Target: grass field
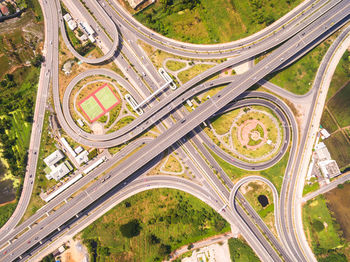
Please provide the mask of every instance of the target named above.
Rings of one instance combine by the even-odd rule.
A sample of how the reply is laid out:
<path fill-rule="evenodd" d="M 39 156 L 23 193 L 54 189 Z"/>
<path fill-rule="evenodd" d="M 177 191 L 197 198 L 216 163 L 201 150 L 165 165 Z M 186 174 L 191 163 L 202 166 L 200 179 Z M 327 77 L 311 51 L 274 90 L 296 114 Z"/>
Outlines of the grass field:
<path fill-rule="evenodd" d="M 99 100 L 103 107 L 107 110 L 109 109 L 118 103 L 119 103 L 119 100 L 108 85 L 107 85 L 96 93 L 95 95 L 98 100 Z"/>
<path fill-rule="evenodd" d="M 337 123 L 335 122 L 326 107 L 322 115 L 321 122 L 322 127 L 323 127 L 330 133 L 331 133 L 335 132 L 338 128 Z"/>
<path fill-rule="evenodd" d="M 169 70 L 173 71 L 177 71 L 185 67 L 187 63 L 173 60 L 169 60 L 166 62 L 166 66 Z"/>
<path fill-rule="evenodd" d="M 6 223 L 11 216 L 15 209 L 17 205 L 17 203 L 12 203 L 1 206 L 0 207 L 0 228 Z"/>
<path fill-rule="evenodd" d="M 12 138 L 17 140 L 15 146 L 18 152 L 19 151 L 24 152 L 28 149 L 29 145 L 31 130 L 31 124 L 25 121 L 23 113 L 20 111 L 15 111 L 9 116 L 11 119 L 13 124 L 13 128 L 10 132 Z"/>
<path fill-rule="evenodd" d="M 239 238 L 230 238 L 228 241 L 231 259 L 232 262 L 257 262 L 261 260 L 256 256 L 256 255 L 251 247 L 243 240 Z"/>
<path fill-rule="evenodd" d="M 328 101 L 327 105 L 329 109 L 332 113 L 336 119 L 340 127 L 345 127 L 350 126 L 350 107 L 349 103 L 350 99 L 350 82 L 348 82 L 339 92 Z"/>
<path fill-rule="evenodd" d="M 187 4 L 180 0 L 175 0 L 170 2 L 166 1 L 169 5 L 164 6 L 161 1 L 157 1 L 152 5 L 138 13 L 134 16 L 142 23 L 156 31 L 168 37 L 187 42 L 198 43 L 221 43 L 235 40 L 252 34 L 262 29 L 267 25 L 278 19 L 298 4 L 301 0 L 290 1 L 286 0 L 280 1 L 276 0 L 264 1 L 250 1 L 228 0 L 201 0 L 197 5 L 195 1 L 187 1 Z"/>
<path fill-rule="evenodd" d="M 178 173 L 182 172 L 182 167 L 178 159 L 171 154 L 170 154 L 167 160 L 167 161 L 164 166 L 163 170 L 171 172 L 175 172 Z"/>
<path fill-rule="evenodd" d="M 329 90 L 327 96 L 327 100 L 328 100 L 341 88 L 349 81 L 350 77 L 350 53 L 347 49 L 338 64 L 334 73 Z"/>
<path fill-rule="evenodd" d="M 319 260 L 317 261 L 347 261 L 340 259 L 344 256 L 336 252 L 337 248 L 341 248 L 343 244 L 343 241 L 339 235 L 339 226 L 332 217 L 328 208 L 327 207 L 327 203 L 324 196 L 320 195 L 314 199 L 309 201 L 303 206 L 303 210 L 302 212 L 304 229 L 306 237 L 316 256 Z M 327 260 L 327 257 L 331 255 L 339 255 L 339 258 L 336 260 Z"/>
<path fill-rule="evenodd" d="M 342 169 L 348 166 L 350 161 L 350 145 L 347 139 L 341 131 L 337 131 L 324 141 L 333 159 L 335 159 L 340 169 Z"/>
<path fill-rule="evenodd" d="M 119 204 L 105 215 L 82 231 L 82 238 L 86 241 L 94 241 L 98 243 L 97 255 L 100 261 L 160 261 L 167 256 L 170 251 L 216 234 L 229 231 L 229 225 L 213 210 L 205 204 L 196 198 L 188 194 L 176 190 L 164 189 L 159 189 L 143 192 L 133 196 Z M 107 247 L 110 254 L 108 258 L 99 251 Z"/>
<path fill-rule="evenodd" d="M 265 184 L 260 182 L 251 182 L 245 185 L 244 186 L 244 191 L 241 187 L 241 191 L 246 199 L 254 209 L 261 217 L 262 219 L 265 223 L 276 236 L 277 236 L 276 227 L 275 228 L 274 209 L 274 202 L 272 192 L 270 188 Z M 268 200 L 268 204 L 264 207 L 259 203 L 258 199 L 259 195 L 264 195 L 266 196 Z"/>
<path fill-rule="evenodd" d="M 308 92 L 312 86 L 313 81 L 315 77 L 320 63 L 330 44 L 330 39 L 323 42 L 315 48 L 300 59 L 281 71 L 274 73 L 267 77 L 271 82 L 283 88 L 296 94 L 304 94 Z"/>
<path fill-rule="evenodd" d="M 197 64 L 192 67 L 183 71 L 182 71 L 177 75 L 179 79 L 182 83 L 185 83 L 194 77 L 207 70 L 214 66 L 215 65 L 205 64 Z"/>
<path fill-rule="evenodd" d="M 350 212 L 350 184 L 345 183 L 343 188 L 336 188 L 332 190 L 325 194 L 327 201 L 329 209 L 331 210 L 336 218 L 336 220 L 340 225 L 343 232 L 343 234 L 344 238 L 348 241 L 350 241 L 350 221 L 348 218 L 348 216 Z"/>
<path fill-rule="evenodd" d="M 233 122 L 235 117 L 237 117 L 240 111 L 241 110 L 234 110 L 227 113 L 221 115 L 217 117 L 210 119 L 212 125 L 218 135 L 223 135 L 229 132 L 231 126 Z"/>
<path fill-rule="evenodd" d="M 303 190 L 303 195 L 305 195 L 311 192 L 313 192 L 319 189 L 320 188 L 319 186 L 319 182 L 318 184 L 317 178 L 314 177 L 310 180 L 311 184 L 309 184 L 305 183 Z"/>
<path fill-rule="evenodd" d="M 80 102 L 80 106 L 81 108 L 88 118 L 89 122 L 93 122 L 95 118 L 96 118 L 101 114 L 103 113 L 103 110 L 93 96 L 90 97 L 81 103 Z"/>
<path fill-rule="evenodd" d="M 209 149 L 208 148 L 209 151 L 221 167 L 225 172 L 231 179 L 232 181 L 236 181 L 241 178 L 245 176 L 254 175 L 260 175 L 265 177 L 269 179 L 275 186 L 278 191 L 280 191 L 286 166 L 288 162 L 289 157 L 289 153 L 288 149 L 287 152 L 279 162 L 273 166 L 268 169 L 261 171 L 246 171 L 231 165 L 218 156 L 213 152 Z"/>

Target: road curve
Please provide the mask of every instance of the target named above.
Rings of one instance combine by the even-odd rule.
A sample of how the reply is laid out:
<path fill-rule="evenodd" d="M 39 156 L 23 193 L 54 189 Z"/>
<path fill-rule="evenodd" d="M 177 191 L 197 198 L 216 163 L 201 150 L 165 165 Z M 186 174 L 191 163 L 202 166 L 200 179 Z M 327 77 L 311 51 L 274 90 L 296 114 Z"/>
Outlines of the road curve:
<path fill-rule="evenodd" d="M 230 196 L 229 201 L 230 205 L 233 210 L 237 210 L 236 199 L 238 192 L 238 191 L 242 185 L 250 182 L 259 181 L 264 183 L 268 185 L 271 190 L 273 194 L 274 208 L 275 226 L 280 240 L 283 240 L 283 238 L 281 232 L 281 227 L 282 229 L 279 219 L 280 216 L 279 211 L 279 195 L 277 190 L 272 182 L 265 178 L 260 176 L 248 176 L 243 178 L 236 182 L 230 193 Z M 288 258 L 284 258 L 290 261 L 294 261 L 295 258 L 291 259 L 292 255 L 289 249 L 289 245 L 283 241 L 282 241 L 285 249 L 289 251 Z M 273 236 L 266 235 L 270 239 L 274 238 L 273 237 Z M 242 204 L 243 206 L 246 204 L 244 200 Z M 242 218 L 242 223 L 246 223 L 245 222 Z M 268 232 L 264 232 L 268 234 L 270 233 Z"/>
<path fill-rule="evenodd" d="M 98 11 L 105 13 L 104 17 L 105 21 L 103 22 L 110 24 L 110 26 L 114 27 L 115 30 L 113 31 L 112 40 L 113 44 L 109 51 L 104 55 L 98 58 L 91 58 L 85 57 L 79 54 L 71 44 L 68 38 L 61 10 L 60 0 L 55 0 L 56 6 L 56 10 L 58 10 L 58 22 L 62 37 L 67 47 L 72 54 L 81 61 L 82 61 L 89 64 L 99 64 L 107 60 L 111 59 L 114 55 L 117 49 L 119 41 L 118 33 L 118 29 L 114 23 L 110 18 L 104 11 L 102 8 Z"/>
<path fill-rule="evenodd" d="M 214 117 L 241 107 L 253 105 L 259 105 L 264 106 L 271 109 L 277 116 L 283 124 L 283 136 L 281 142 L 282 144 L 276 155 L 272 158 L 270 160 L 258 163 L 249 162 L 245 162 L 240 160 L 235 157 L 230 155 L 214 143 L 204 132 L 200 132 L 199 135 L 206 145 L 208 145 L 213 152 L 232 165 L 236 166 L 242 169 L 253 171 L 257 171 L 262 170 L 269 168 L 277 163 L 283 157 L 289 146 L 289 142 L 291 137 L 291 133 L 290 128 L 291 122 L 289 119 L 294 118 L 294 117 L 288 106 L 282 101 L 273 95 L 268 93 L 252 91 L 244 93 L 235 100 L 238 100 L 230 104 L 222 110 L 213 115 Z M 295 128 L 293 132 L 297 131 L 297 127 L 291 126 Z"/>
<path fill-rule="evenodd" d="M 128 13 L 117 1 L 99 0 L 103 5 L 105 10 L 120 28 L 125 28 L 150 45 L 167 52 L 182 56 L 194 58 L 204 59 L 229 57 L 233 55 L 238 55 L 242 52 L 250 51 L 254 49 L 261 49 L 256 53 L 261 53 L 285 41 L 287 37 L 298 32 L 311 21 L 321 14 L 327 9 L 339 0 L 330 2 L 326 0 L 316 1 L 305 1 L 281 18 L 266 28 L 246 38 L 231 42 L 219 44 L 193 44 L 181 42 L 161 35 L 144 26 Z M 265 46 L 263 50 L 261 46 Z"/>

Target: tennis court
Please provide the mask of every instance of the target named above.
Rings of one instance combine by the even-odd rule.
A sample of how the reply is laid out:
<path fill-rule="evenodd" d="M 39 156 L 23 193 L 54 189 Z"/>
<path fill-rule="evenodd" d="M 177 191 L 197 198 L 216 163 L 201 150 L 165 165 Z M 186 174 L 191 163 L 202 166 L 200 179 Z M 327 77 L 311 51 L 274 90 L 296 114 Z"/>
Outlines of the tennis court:
<path fill-rule="evenodd" d="M 103 88 L 96 92 L 95 96 L 97 98 L 104 108 L 104 109 L 108 111 L 109 109 L 114 107 L 115 105 L 119 104 L 119 100 L 117 96 L 113 92 L 110 86 L 106 84 Z"/>
<path fill-rule="evenodd" d="M 108 84 L 104 84 L 104 85 L 100 87 L 96 90 L 80 101 L 78 104 L 81 109 L 83 113 L 91 123 L 95 121 L 113 108 L 121 102 Z"/>

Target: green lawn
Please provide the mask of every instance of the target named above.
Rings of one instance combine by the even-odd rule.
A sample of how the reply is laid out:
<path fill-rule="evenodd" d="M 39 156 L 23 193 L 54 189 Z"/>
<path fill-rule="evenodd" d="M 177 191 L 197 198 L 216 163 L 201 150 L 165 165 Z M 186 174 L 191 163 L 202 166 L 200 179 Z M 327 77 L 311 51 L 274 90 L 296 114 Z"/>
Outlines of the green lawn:
<path fill-rule="evenodd" d="M 108 132 L 109 133 L 110 133 L 130 124 L 135 118 L 132 116 L 128 116 L 121 118 L 116 124 L 116 125 L 111 128 Z"/>
<path fill-rule="evenodd" d="M 343 241 L 339 235 L 339 226 L 332 217 L 329 210 L 325 199 L 322 194 L 314 199 L 307 202 L 303 207 L 302 213 L 303 219 L 303 223 L 305 232 L 307 239 L 315 254 L 317 258 L 325 258 L 327 253 L 331 254 L 336 247 L 342 247 Z M 342 260 L 331 260 L 334 261 L 344 261 Z M 326 259 L 321 261 L 327 261 Z"/>
<path fill-rule="evenodd" d="M 253 250 L 245 241 L 240 239 L 241 238 L 230 238 L 228 241 L 231 259 L 232 262 L 251 262 L 260 261 L 260 260 L 256 255 Z"/>
<path fill-rule="evenodd" d="M 320 188 L 319 186 L 319 182 L 318 184 L 317 178 L 315 178 L 313 177 L 310 182 L 312 183 L 310 185 L 306 183 L 305 184 L 303 190 L 303 195 L 305 195 L 311 192 L 313 192 L 319 189 Z"/>
<path fill-rule="evenodd" d="M 330 40 L 328 39 L 323 42 L 315 48 L 310 52 L 305 55 L 300 59 L 281 71 L 272 74 L 266 78 L 275 84 L 287 90 L 296 94 L 304 94 L 308 92 L 312 86 L 313 81 L 315 77 L 319 66 L 321 61 L 327 50 L 330 44 Z"/>
<path fill-rule="evenodd" d="M 333 133 L 334 132 L 338 129 L 337 124 L 333 119 L 330 114 L 328 110 L 325 107 L 323 114 L 322 113 L 321 123 L 322 127 L 324 127 L 329 133 Z"/>
<path fill-rule="evenodd" d="M 118 102 L 118 100 L 115 96 L 111 89 L 110 90 L 109 86 L 106 86 L 100 90 L 96 93 L 95 94 L 96 98 L 99 100 L 102 105 L 106 110 L 108 109 Z"/>
<path fill-rule="evenodd" d="M 0 66 L 1 64 L 0 71 L 0 78 L 10 69 L 9 60 L 9 59 L 6 55 L 2 55 L 2 57 L 0 54 Z"/>
<path fill-rule="evenodd" d="M 221 115 L 214 118 L 210 119 L 212 125 L 218 135 L 222 135 L 228 133 L 235 117 L 237 117 L 240 111 L 241 110 L 233 110 L 229 112 Z"/>
<path fill-rule="evenodd" d="M 329 90 L 327 96 L 327 101 L 342 87 L 349 81 L 350 77 L 350 53 L 347 49 L 338 64 L 334 73 Z"/>
<path fill-rule="evenodd" d="M 12 125 L 13 127 L 11 131 L 12 137 L 12 138 L 17 140 L 16 146 L 15 146 L 18 151 L 22 151 L 23 152 L 27 150 L 29 146 L 31 130 L 31 124 L 25 121 L 23 113 L 17 110 L 7 117 L 10 117 L 12 121 Z"/>
<path fill-rule="evenodd" d="M 99 261 L 160 261 L 165 258 L 171 251 L 183 246 L 220 233 L 226 232 L 230 230 L 228 223 L 223 220 L 215 211 L 196 198 L 186 193 L 177 190 L 163 189 L 157 189 L 140 193 L 129 198 L 118 205 L 102 217 L 82 231 L 82 237 L 87 245 L 91 248 L 91 242 L 97 246 L 96 250 L 90 249 L 90 255 L 99 257 Z M 107 250 L 110 255 L 107 257 L 105 251 Z"/>
<path fill-rule="evenodd" d="M 197 64 L 192 67 L 183 71 L 181 71 L 178 75 L 179 80 L 183 83 L 185 83 L 194 77 L 207 70 L 214 66 L 215 65 L 205 64 Z"/>
<path fill-rule="evenodd" d="M 102 109 L 93 96 L 92 96 L 90 97 L 80 104 L 80 106 L 87 115 L 88 116 L 90 121 L 91 121 L 94 119 L 104 111 Z"/>
<path fill-rule="evenodd" d="M 350 82 L 348 82 L 348 84 L 342 88 L 339 92 L 328 101 L 327 105 L 329 109 L 332 113 L 336 119 L 340 127 L 345 127 L 350 126 L 350 104 L 349 106 L 350 98 Z"/>
<path fill-rule="evenodd" d="M 190 1 L 178 0 L 172 1 L 157 1 L 153 4 L 135 15 L 137 20 L 156 31 L 168 37 L 187 42 L 207 44 L 210 43 L 221 43 L 236 40 L 254 33 L 262 29 L 288 12 L 294 7 L 302 1 L 300 0 L 281 0 L 259 1 L 249 0 L 245 1 L 233 0 L 204 0 L 198 1 L 194 0 Z"/>
<path fill-rule="evenodd" d="M 0 228 L 6 223 L 11 216 L 15 209 L 17 205 L 17 203 L 12 203 L 1 206 L 0 207 Z"/>
<path fill-rule="evenodd" d="M 288 149 L 287 152 L 279 162 L 270 168 L 265 170 L 259 171 L 246 171 L 231 165 L 218 156 L 212 151 L 208 149 L 211 154 L 221 167 L 231 179 L 232 181 L 236 181 L 241 178 L 245 176 L 256 175 L 260 175 L 265 177 L 271 181 L 275 186 L 278 191 L 280 191 L 283 179 L 286 166 L 288 162 L 289 157 L 289 153 Z"/>
<path fill-rule="evenodd" d="M 185 67 L 187 63 L 173 60 L 169 60 L 166 62 L 166 66 L 169 70 L 173 71 L 177 71 Z"/>

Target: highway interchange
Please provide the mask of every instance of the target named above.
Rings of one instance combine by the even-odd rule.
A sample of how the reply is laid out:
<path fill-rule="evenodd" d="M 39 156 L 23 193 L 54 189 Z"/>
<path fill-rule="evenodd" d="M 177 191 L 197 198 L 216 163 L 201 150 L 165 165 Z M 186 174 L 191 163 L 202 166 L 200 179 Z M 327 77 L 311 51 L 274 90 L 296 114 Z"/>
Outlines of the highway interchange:
<path fill-rule="evenodd" d="M 307 131 L 299 130 L 293 115 L 287 105 L 277 97 L 266 93 L 257 92 L 243 93 L 250 87 L 272 72 L 296 59 L 345 24 L 349 20 L 350 6 L 349 1 L 307 1 L 266 29 L 246 39 L 231 43 L 216 45 L 195 45 L 177 42 L 163 37 L 138 24 L 133 18 L 126 14 L 116 2 L 86 0 L 85 4 L 94 15 L 90 13 L 78 2 L 68 8 L 80 10 L 83 17 L 95 28 L 101 28 L 98 32 L 102 46 L 106 46 L 105 55 L 97 59 L 80 57 L 74 50 L 66 36 L 59 1 L 52 3 L 44 0 L 41 4 L 44 12 L 46 37 L 45 42 L 45 52 L 46 60 L 41 72 L 36 107 L 33 126 L 28 168 L 20 201 L 13 216 L 0 232 L 0 246 L 3 246 L 0 261 L 19 261 L 29 259 L 54 240 L 58 242 L 62 235 L 77 227 L 93 222 L 93 217 L 103 215 L 103 208 L 97 208 L 114 198 L 118 203 L 126 196 L 161 185 L 186 191 L 205 201 L 222 215 L 227 221 L 236 226 L 261 259 L 265 261 L 315 261 L 312 251 L 302 237 L 302 225 L 295 219 L 296 191 L 295 186 L 300 178 L 297 169 L 302 157 L 301 145 L 306 143 Z M 284 123 L 284 143 L 276 157 L 269 162 L 258 165 L 251 165 L 231 159 L 231 163 L 248 170 L 258 170 L 265 169 L 277 163 L 290 147 L 289 159 L 279 197 L 273 186 L 278 241 L 242 196 L 235 193 L 241 183 L 233 184 L 200 141 L 208 142 L 218 154 L 225 158 L 210 142 L 199 126 L 217 112 L 254 104 L 259 104 L 272 108 Z M 133 95 L 138 102 L 165 83 L 137 44 L 135 37 L 167 52 L 193 58 L 214 58 L 230 57 L 226 61 L 198 75 L 174 91 L 167 90 L 142 109 L 146 112 L 125 127 L 107 135 L 94 135 L 84 132 L 76 125 L 69 112 L 69 96 L 76 83 L 90 75 L 104 75 L 114 79 Z M 34 215 L 16 227 L 29 202 L 33 185 L 31 176 L 35 173 L 46 102 L 51 80 L 55 110 L 60 125 L 67 134 L 81 144 L 98 148 L 107 148 L 129 142 L 125 148 L 46 205 Z M 76 57 L 85 63 L 98 64 L 106 60 L 113 60 L 129 78 L 130 84 L 114 72 L 104 69 L 93 69 L 75 77 L 66 88 L 61 105 L 59 94 L 58 60 L 59 54 L 59 29 L 65 43 Z M 201 187 L 187 180 L 168 176 L 143 179 L 142 175 L 160 161 L 163 151 L 170 147 L 188 157 L 190 167 L 202 183 Z M 205 81 L 211 76 L 230 66 L 236 65 L 268 50 L 274 46 L 278 46 L 272 53 L 244 74 Z M 191 112 L 180 110 L 184 101 L 203 91 L 224 84 L 229 85 Z M 146 138 L 134 139 L 154 125 L 161 126 L 163 133 L 154 139 Z M 314 80 L 312 109 L 316 105 L 319 91 L 322 87 L 322 72 Z M 77 190 L 97 177 L 97 181 L 85 190 L 71 197 Z M 331 58 L 331 48 L 328 60 L 324 59 L 320 68 L 324 73 Z M 343 32 L 331 47 L 334 51 L 337 44 L 349 34 Z M 259 179 L 271 185 L 267 179 L 248 177 L 241 182 Z M 91 212 L 93 216 L 80 222 L 80 218 Z M 108 183 L 101 183 L 101 174 L 109 179 Z M 217 177 L 206 161 L 219 172 Z M 127 60 L 134 64 L 135 68 L 129 69 Z M 64 206 L 51 211 L 65 200 Z M 140 76 L 146 74 L 141 84 Z M 130 152 L 134 152 L 132 156 L 125 158 Z M 163 121 L 169 125 L 164 129 Z M 205 161 L 198 151 L 206 157 Z M 241 206 L 248 211 L 249 217 Z M 177 121 L 171 119 L 172 114 Z M 115 166 L 122 159 L 121 163 Z"/>

